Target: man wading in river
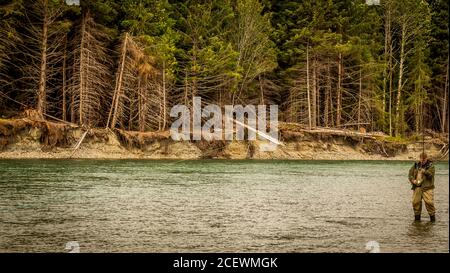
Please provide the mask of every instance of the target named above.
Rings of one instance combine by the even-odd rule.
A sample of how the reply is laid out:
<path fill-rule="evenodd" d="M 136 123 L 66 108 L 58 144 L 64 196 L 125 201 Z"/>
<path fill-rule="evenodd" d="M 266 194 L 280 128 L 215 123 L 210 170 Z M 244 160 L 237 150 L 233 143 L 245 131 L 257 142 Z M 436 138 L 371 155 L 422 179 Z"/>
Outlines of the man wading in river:
<path fill-rule="evenodd" d="M 412 199 L 412 203 L 414 211 L 416 221 L 420 221 L 421 217 L 422 205 L 422 198 L 425 203 L 425 206 L 430 216 L 430 221 L 435 222 L 434 190 L 434 182 L 435 168 L 424 152 L 420 156 L 420 161 L 415 163 L 411 168 L 409 172 L 409 180 L 412 185 L 413 194 Z"/>

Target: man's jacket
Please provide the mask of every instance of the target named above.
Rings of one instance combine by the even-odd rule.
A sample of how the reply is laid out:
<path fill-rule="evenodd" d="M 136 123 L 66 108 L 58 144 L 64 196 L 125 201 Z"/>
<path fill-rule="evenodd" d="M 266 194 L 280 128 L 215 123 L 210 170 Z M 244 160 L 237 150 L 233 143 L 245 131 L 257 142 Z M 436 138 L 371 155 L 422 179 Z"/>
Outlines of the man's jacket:
<path fill-rule="evenodd" d="M 425 191 L 430 189 L 434 189 L 434 182 L 435 168 L 431 161 L 428 160 L 423 166 L 420 162 L 418 162 L 414 163 L 414 164 L 409 171 L 409 180 L 412 181 L 416 179 L 420 168 L 422 168 L 424 171 L 423 170 L 422 182 L 420 186 L 424 192 Z M 414 189 L 419 186 L 413 185 L 412 187 L 413 191 Z"/>

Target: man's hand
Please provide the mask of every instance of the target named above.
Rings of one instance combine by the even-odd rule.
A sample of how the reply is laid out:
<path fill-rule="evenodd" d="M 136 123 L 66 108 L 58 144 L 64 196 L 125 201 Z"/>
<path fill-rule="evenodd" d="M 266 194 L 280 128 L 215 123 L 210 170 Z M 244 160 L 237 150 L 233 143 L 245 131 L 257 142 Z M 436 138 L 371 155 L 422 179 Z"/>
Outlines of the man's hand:
<path fill-rule="evenodd" d="M 426 169 L 420 168 L 418 171 L 417 179 L 415 180 L 415 184 L 416 186 L 420 186 L 421 182 L 422 183 L 425 170 Z"/>

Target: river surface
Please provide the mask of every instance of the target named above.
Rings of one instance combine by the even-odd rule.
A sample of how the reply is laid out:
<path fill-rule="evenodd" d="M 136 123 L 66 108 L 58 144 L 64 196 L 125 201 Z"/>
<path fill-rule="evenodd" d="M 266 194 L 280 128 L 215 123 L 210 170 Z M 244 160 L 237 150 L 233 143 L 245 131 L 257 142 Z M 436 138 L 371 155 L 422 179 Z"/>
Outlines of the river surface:
<path fill-rule="evenodd" d="M 93 160 L 0 160 L 0 252 L 68 252 L 65 248 L 68 242 L 77 242 L 80 252 L 366 252 L 366 244 L 378 247 L 381 252 L 449 252 L 449 170 L 447 162 L 436 164 L 435 196 L 437 222 L 431 225 L 424 206 L 421 223 L 414 223 L 411 202 L 411 189 L 406 177 L 412 162 L 334 161 L 231 161 L 221 160 L 199 161 Z"/>

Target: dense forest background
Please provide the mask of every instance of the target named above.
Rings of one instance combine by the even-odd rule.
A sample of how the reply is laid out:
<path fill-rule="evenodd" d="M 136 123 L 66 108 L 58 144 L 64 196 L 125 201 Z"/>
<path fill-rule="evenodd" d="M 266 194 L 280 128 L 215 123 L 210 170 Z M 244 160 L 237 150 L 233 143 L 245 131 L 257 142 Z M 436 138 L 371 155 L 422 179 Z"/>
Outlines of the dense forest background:
<path fill-rule="evenodd" d="M 192 96 L 201 96 L 203 103 L 228 104 L 279 104 L 281 121 L 300 123 L 310 128 L 319 127 L 365 129 L 369 131 L 380 131 L 393 136 L 418 135 L 424 128 L 448 134 L 448 77 L 449 73 L 448 0 L 383 0 L 375 6 L 363 0 L 307 0 L 303 1 L 239 0 L 193 0 L 189 1 L 155 0 L 103 0 L 81 1 L 80 6 L 68 5 L 63 0 L 0 0 L 0 118 L 9 118 L 32 108 L 42 118 L 61 120 L 87 126 L 116 128 L 139 131 L 166 130 L 170 125 L 169 109 L 176 104 L 192 105 Z"/>

